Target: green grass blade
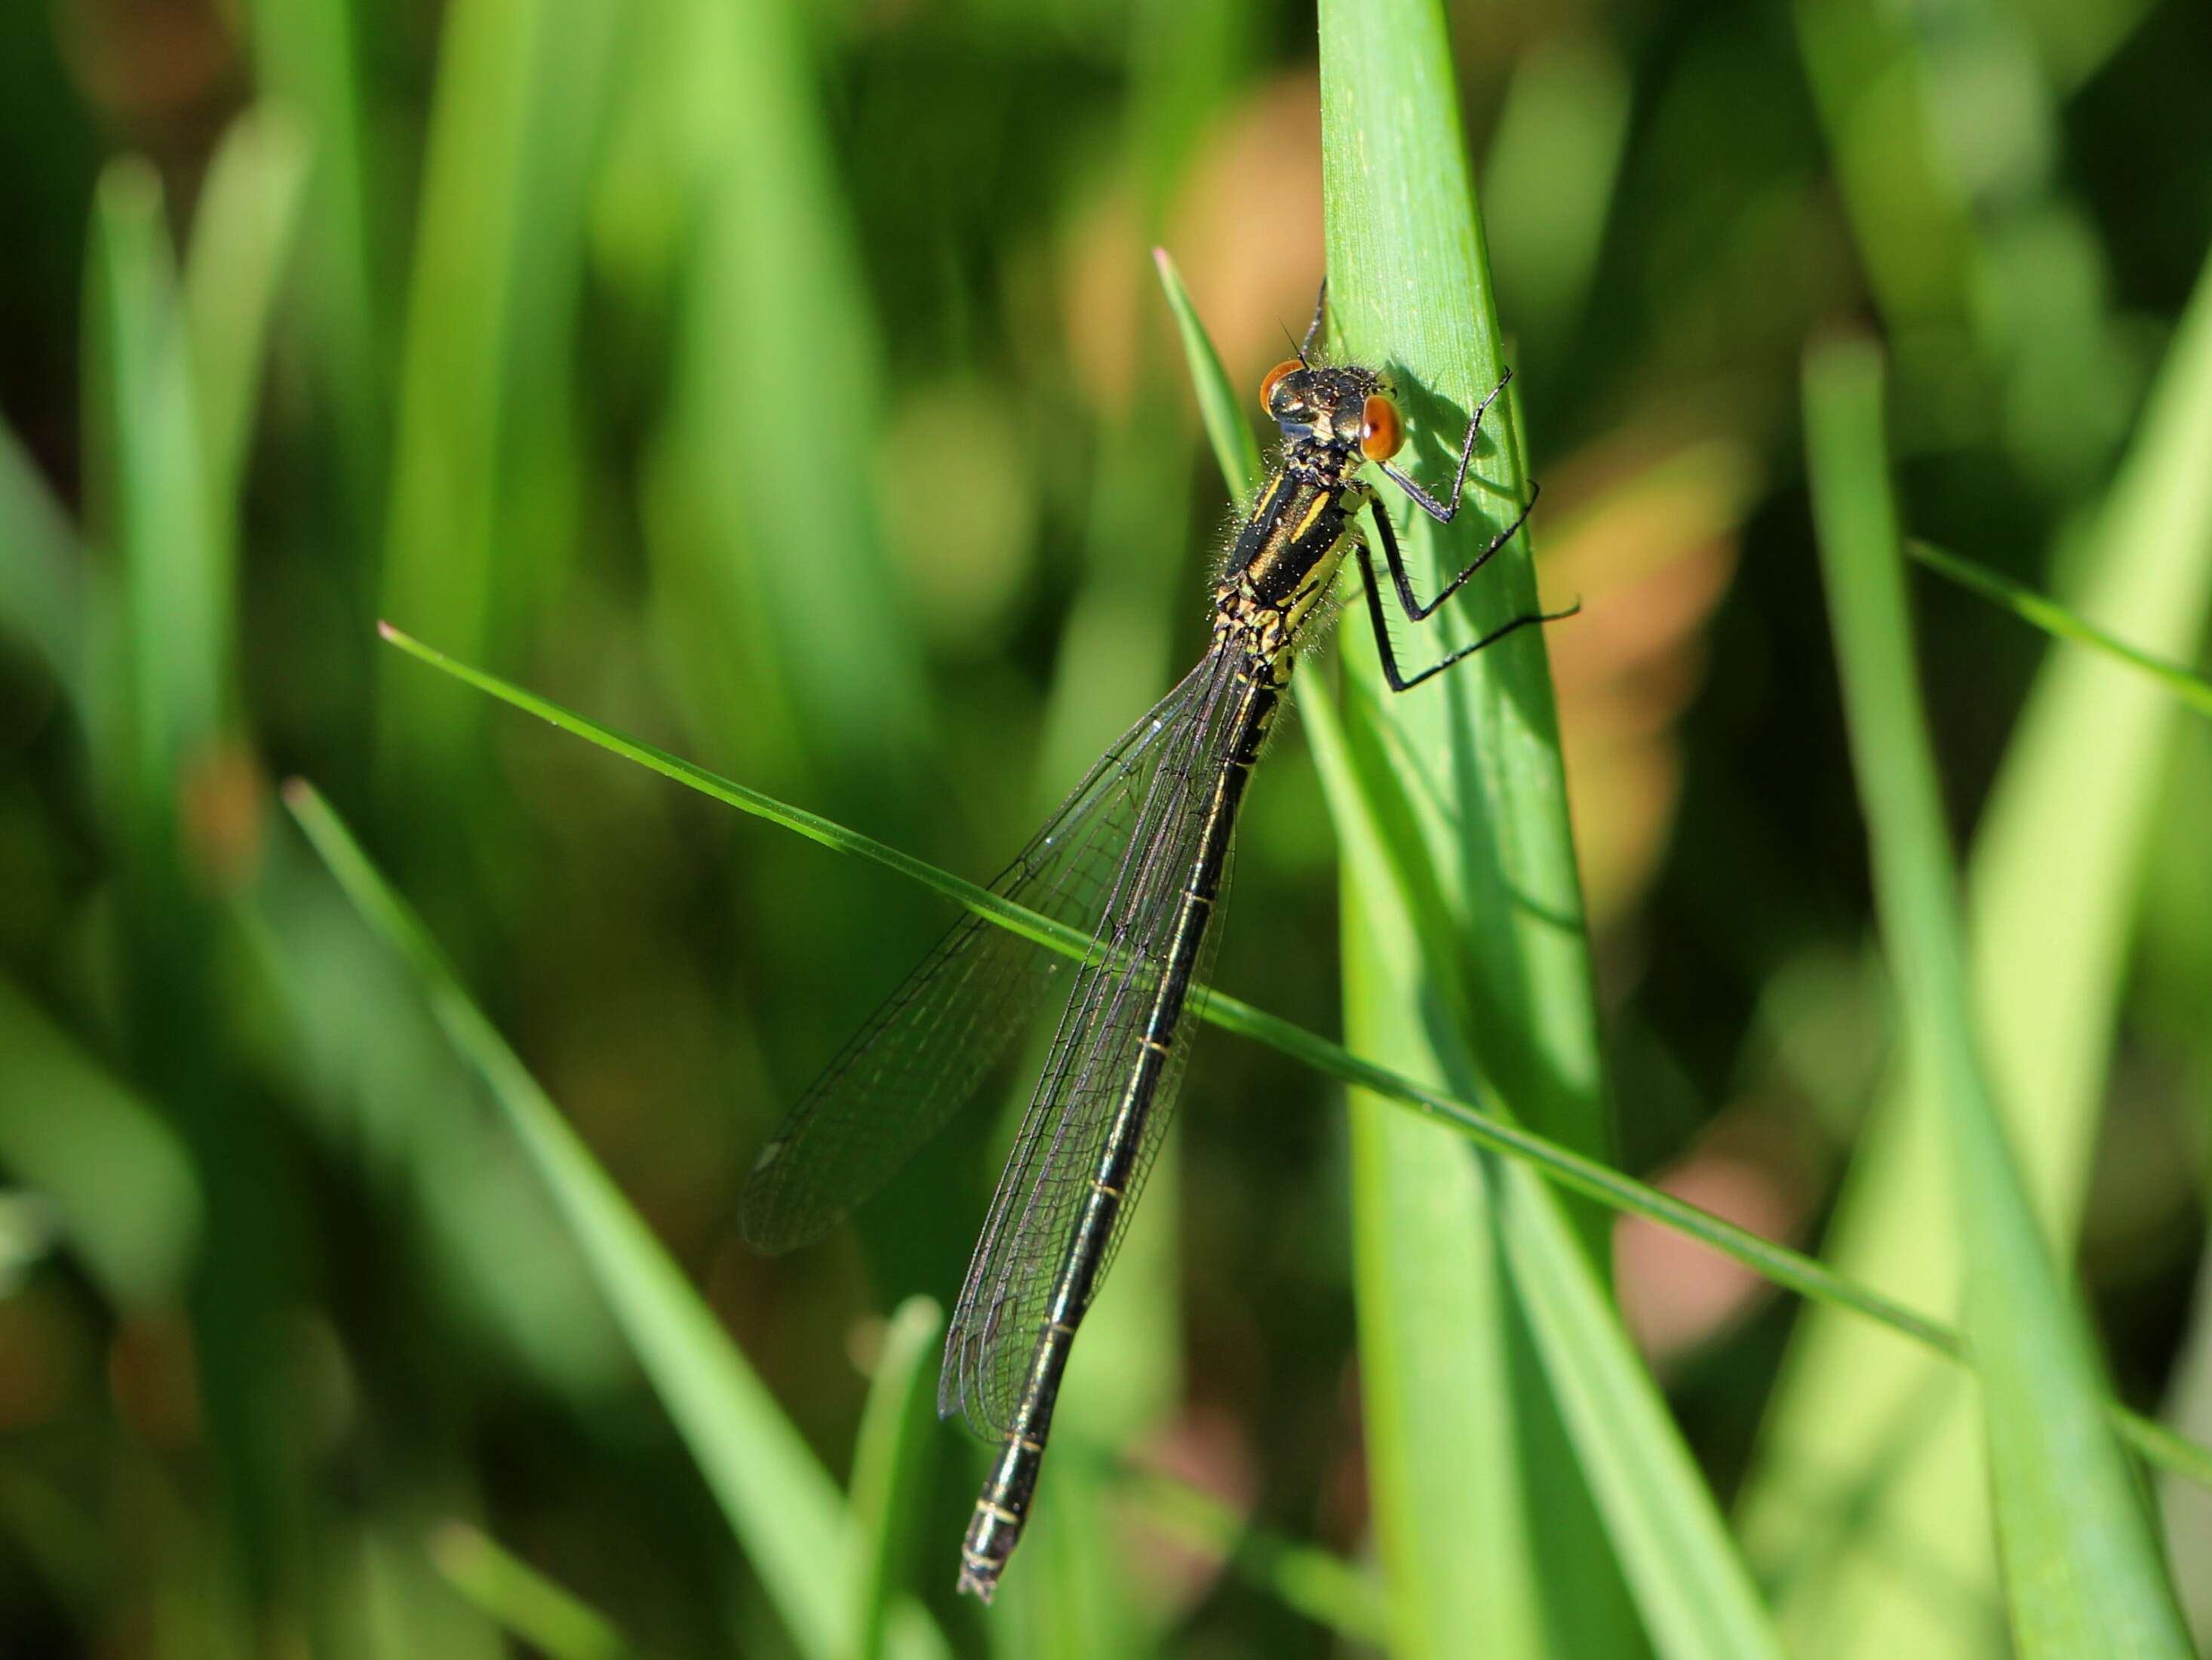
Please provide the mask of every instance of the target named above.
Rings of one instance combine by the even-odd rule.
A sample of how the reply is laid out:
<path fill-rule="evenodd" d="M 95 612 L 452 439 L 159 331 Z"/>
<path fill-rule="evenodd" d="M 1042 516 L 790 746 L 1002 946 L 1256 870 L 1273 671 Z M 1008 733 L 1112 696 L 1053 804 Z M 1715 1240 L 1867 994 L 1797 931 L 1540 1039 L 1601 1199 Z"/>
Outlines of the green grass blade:
<path fill-rule="evenodd" d="M 240 116 L 216 150 L 196 213 L 184 277 L 184 306 L 211 497 L 225 513 L 234 513 L 265 368 L 265 350 L 271 319 L 296 234 L 309 162 L 305 135 L 284 112 L 264 105 Z"/>
<path fill-rule="evenodd" d="M 848 1518 L 833 1483 L 713 1315 L 503 1040 L 471 1000 L 432 939 L 313 787 L 296 781 L 286 788 L 287 805 L 353 903 L 419 977 L 441 1026 L 477 1071 L 559 1206 L 626 1335 L 801 1652 L 821 1660 L 840 1660 L 850 1651 L 856 1608 L 846 1550 Z"/>
<path fill-rule="evenodd" d="M 1370 723 L 1413 821 L 1395 834 L 1418 833 L 1460 960 L 1452 970 L 1483 1030 L 1479 1061 L 1501 1093 L 1521 1106 L 1533 1127 L 1592 1152 L 1608 1142 L 1594 1002 L 1542 629 L 1528 629 L 1406 698 L 1381 693 L 1363 629 L 1344 629 L 1346 654 L 1372 694 L 1346 701 L 1346 721 Z M 1504 374 L 1503 348 L 1465 166 L 1440 8 L 1424 0 L 1330 6 L 1322 12 L 1324 173 L 1334 332 L 1351 360 L 1379 365 L 1395 378 L 1413 441 L 1398 463 L 1419 477 L 1447 477 L 1467 417 Z M 1493 407 L 1468 481 L 1465 512 L 1445 531 L 1389 493 L 1412 568 L 1425 593 L 1468 563 L 1528 497 L 1516 398 L 1508 392 Z M 1432 621 L 1405 632 L 1415 665 L 1538 605 L 1527 532 Z"/>
<path fill-rule="evenodd" d="M 200 1193 L 183 1146 L 161 1119 L 9 983 L 0 979 L 0 1163 L 13 1181 L 46 1197 L 58 1213 L 64 1234 L 106 1295 L 125 1309 L 173 1305 L 180 1292 L 202 1225 Z"/>
<path fill-rule="evenodd" d="M 1982 818 L 1967 879 L 1972 977 L 1988 1059 L 2033 1203 L 2054 1242 L 2071 1240 L 2087 1183 L 2139 904 L 2136 894 L 2179 716 L 2172 698 L 2134 670 L 2089 652 L 2054 652 L 2039 672 Z M 2002 1651 L 1995 1543 L 1976 1403 L 1936 1369 L 1815 1310 L 1799 1325 L 1742 1501 L 1742 1529 L 1757 1559 L 1782 1581 L 1785 1629 L 1838 1655 L 1946 1660 Z M 2189 656 L 2203 631 L 2212 587 L 2212 485 L 2201 460 L 2212 445 L 2212 265 L 2207 267 L 2107 503 L 2088 529 L 2068 608 L 2106 629 L 2177 658 Z M 1828 1259 L 1854 1280 L 1950 1315 L 1965 1253 L 1950 1212 L 1951 1171 L 1938 1108 L 1911 1079 L 1895 1079 L 1871 1114 L 1826 1246 Z"/>
<path fill-rule="evenodd" d="M 1727 1254 L 1782 1287 L 1868 1317 L 1926 1347 L 1955 1359 L 1961 1353 L 1955 1335 L 1898 1301 L 1839 1276 L 1826 1266 L 1525 1128 L 1474 1102 L 1407 1077 L 1233 996 L 1209 988 L 1202 1000 L 1201 1018 L 1225 1031 L 1262 1043 L 1321 1072 L 1431 1117 L 1484 1147 L 1528 1163 L 1551 1181 L 1611 1209 L 1648 1218 Z M 826 848 L 876 863 L 995 923 L 1074 960 L 1082 961 L 1091 942 L 1084 933 L 1012 903 L 986 889 L 826 818 L 713 774 L 438 653 L 386 624 L 383 637 L 407 654 L 512 706 L 716 800 L 793 831 Z M 2114 1408 L 2116 1416 L 2148 1456 L 2212 1487 L 2212 1452 Z"/>
<path fill-rule="evenodd" d="M 555 446 L 573 363 L 568 327 L 578 283 L 592 141 L 613 61 L 620 9 L 605 0 L 493 0 L 445 11 L 404 342 L 383 575 L 384 608 L 479 651 L 533 591 L 529 582 L 500 582 L 503 533 L 522 520 L 528 486 L 560 489 L 569 471 L 532 447 Z M 470 745 L 477 712 L 440 689 L 404 680 L 380 688 L 380 762 L 393 783 L 432 792 Z M 517 571 L 557 566 L 562 548 L 540 543 Z"/>
<path fill-rule="evenodd" d="M 1969 1256 L 1966 1324 L 1977 1357 L 2007 1594 L 2014 1639 L 2028 1657 L 2111 1652 L 2185 1655 L 2190 1650 L 2138 1490 L 2106 1423 L 2094 1349 L 2037 1225 L 1978 1052 L 1948 847 L 1911 658 L 1899 537 L 1888 489 L 1881 423 L 1882 364 L 1875 348 L 1856 341 L 1829 347 L 1808 363 L 1806 408 L 1816 521 L 1843 670 L 1851 745 L 1870 829 L 1878 906 L 1893 960 L 1912 1063 L 1937 1094 L 1952 1155 L 1957 1212 Z"/>
<path fill-rule="evenodd" d="M 859 1575 L 860 1628 L 854 1652 L 864 1660 L 877 1660 L 884 1652 L 895 1596 L 905 1574 L 938 1434 L 933 1385 L 943 1317 L 939 1305 L 924 1296 L 903 1302 L 886 1327 L 856 1443 L 850 1497 Z"/>
<path fill-rule="evenodd" d="M 143 818 L 142 832 L 164 839 L 172 832 L 180 773 L 204 759 L 222 726 L 231 634 L 231 557 L 209 496 L 195 399 L 161 188 L 149 166 L 128 161 L 112 166 L 100 184 L 95 241 L 94 335 L 106 374 L 95 388 L 90 447 L 106 471 L 96 471 L 95 500 L 112 520 L 100 527 L 123 556 L 119 732 L 128 734 L 113 756 Z"/>
<path fill-rule="evenodd" d="M 1446 1414 L 1496 1414 L 1497 1455 L 1521 1462 L 1516 1492 L 1500 1493 L 1477 1551 L 1526 1551 L 1511 1616 L 1571 1652 L 1618 1651 L 1643 1630 L 1667 1654 L 1774 1654 L 1778 1640 L 1705 1482 L 1609 1302 L 1600 1216 L 1569 1207 L 1521 1170 L 1486 1161 L 1463 1173 L 1381 1116 L 1354 1116 L 1363 1365 L 1413 1382 L 1398 1400 L 1370 1405 L 1370 1456 L 1377 1458 L 1378 1523 L 1390 1559 L 1389 1467 L 1421 1486 L 1395 1523 L 1405 1553 L 1392 1590 L 1435 1599 L 1407 1617 L 1432 1642 L 1454 1643 L 1465 1627 L 1451 1587 L 1484 1566 L 1466 1558 L 1474 1513 L 1432 1479 L 1422 1439 Z M 1341 745 L 1316 737 L 1346 848 L 1347 1031 L 1364 1049 L 1370 1031 L 1414 1072 L 1485 1080 L 1542 1134 L 1590 1152 L 1607 1141 L 1602 1061 L 1549 678 L 1540 630 L 1528 630 L 1412 696 L 1383 695 L 1354 629 Z M 1421 2 L 1344 3 L 1322 8 L 1324 189 L 1334 326 L 1348 356 L 1391 371 L 1419 441 L 1410 471 L 1442 477 L 1465 417 L 1503 374 L 1503 353 L 1480 219 L 1472 198 L 1441 8 Z M 1428 592 L 1469 561 L 1528 496 L 1517 411 L 1501 398 L 1461 518 L 1441 535 L 1413 511 L 1398 514 Z M 1417 666 L 1537 605 L 1525 541 L 1430 624 L 1400 631 Z M 1489 1316 L 1486 1326 L 1435 1321 L 1425 1292 Z M 1426 1387 L 1443 1366 L 1494 1391 L 1478 1398 Z M 1506 1485 L 1493 1468 L 1459 1469 L 1462 1482 Z M 1479 1267 L 1488 1250 L 1508 1272 Z M 1376 1445 L 1395 1425 L 1401 1446 Z"/>
<path fill-rule="evenodd" d="M 554 1660 L 621 1660 L 634 1651 L 611 1623 L 591 1607 L 471 1525 L 454 1521 L 438 1529 L 429 1543 L 431 1559 L 445 1581 L 506 1632 Z"/>
<path fill-rule="evenodd" d="M 1469 662 L 1408 698 L 1368 692 L 1378 673 L 1355 603 L 1343 649 L 1352 677 L 1340 722 L 1310 684 L 1302 696 L 1342 846 L 1346 1038 L 1412 1076 L 1510 1100 L 1538 1132 L 1594 1154 L 1607 1140 L 1590 991 L 1543 647 L 1535 636 Z M 1508 1651 L 1621 1651 L 1638 1644 L 1638 1620 L 1589 1487 L 1595 1464 L 1577 1456 L 1508 1266 L 1497 1168 L 1357 1093 L 1352 1102 L 1354 1268 L 1370 1482 L 1397 1647 L 1407 1653 L 1453 1653 L 1479 1622 Z M 1468 414 L 1503 374 L 1504 356 L 1467 165 L 1441 7 L 1412 3 L 1324 4 L 1321 15 L 1324 204 L 1334 345 L 1391 377 L 1414 441 L 1399 463 L 1422 478 L 1447 477 Z M 1432 594 L 1526 496 L 1510 398 L 1500 399 L 1468 482 L 1468 512 L 1443 532 L 1385 485 L 1417 583 Z M 1534 603 L 1525 542 L 1429 623 L 1397 635 L 1414 667 Z M 1591 1262 L 1604 1262 L 1595 1213 L 1582 1212 Z"/>
<path fill-rule="evenodd" d="M 230 1538 L 224 1552 L 234 1595 L 275 1603 L 309 1595 L 307 1529 L 319 1505 L 292 1456 L 290 1383 L 268 1359 L 300 1306 L 299 1262 L 283 1246 L 287 1173 L 255 1094 L 237 1074 L 232 1011 L 224 1000 L 217 892 L 231 873 L 191 812 L 234 767 L 232 674 L 235 555 L 228 513 L 210 498 L 191 354 L 161 184 L 150 165 L 133 159 L 110 166 L 97 192 L 88 285 L 86 514 L 91 542 L 114 556 L 97 592 L 94 647 L 87 724 L 112 850 L 117 987 L 137 1079 L 180 1131 L 198 1180 L 204 1228 L 187 1296 L 199 1392 Z"/>
<path fill-rule="evenodd" d="M 392 376 L 384 350 L 388 323 L 373 271 L 371 124 L 366 118 L 361 64 L 368 32 L 380 21 L 361 14 L 382 11 L 351 0 L 253 0 L 248 10 L 257 85 L 305 129 L 311 167 L 300 259 L 305 341 L 319 389 L 335 409 L 342 458 L 351 489 L 365 500 L 380 478 Z"/>
<path fill-rule="evenodd" d="M 1224 369 L 1173 261 L 1165 248 L 1154 249 L 1155 265 L 1177 327 L 1209 444 L 1240 512 L 1248 506 L 1265 476 L 1261 450 L 1242 404 L 1229 384 Z"/>
<path fill-rule="evenodd" d="M 872 472 L 885 403 L 881 345 L 809 51 L 810 9 L 791 0 L 755 0 L 740 6 L 688 0 L 669 9 L 678 57 L 637 95 L 672 103 L 683 194 L 694 222 L 663 475 L 665 483 L 655 599 L 686 664 L 698 721 L 724 722 L 733 696 L 775 707 L 816 769 L 920 811 L 917 763 L 929 745 L 933 696 L 886 546 Z M 730 663 L 732 638 L 745 641 L 745 663 Z"/>
<path fill-rule="evenodd" d="M 1541 1376 L 1560 1403 L 1569 1456 L 1583 1470 L 1653 1644 L 1667 1656 L 1776 1656 L 1782 1651 L 1705 1483 L 1626 1331 L 1558 1194 L 1516 1165 L 1442 1159 L 1434 1141 L 1392 1133 L 1404 1116 L 1370 1111 L 1354 1122 L 1356 1177 L 1374 1189 L 1358 1196 L 1363 1270 L 1414 1274 L 1416 1285 L 1382 1302 L 1389 1319 L 1464 1328 L 1482 1314 L 1480 1280 L 1406 1265 L 1413 1248 L 1495 1251 L 1510 1272 L 1516 1323 L 1526 1322 Z M 1350 781 L 1340 775 L 1341 739 L 1316 738 L 1346 854 L 1347 913 L 1378 936 L 1378 946 L 1346 952 L 1349 994 L 1365 989 L 1349 977 L 1376 962 L 1419 952 L 1412 901 Z M 1437 1497 L 1480 1479 L 1482 1450 L 1462 1420 L 1446 1416 L 1391 1426 L 1384 1444 L 1401 1443 L 1410 1467 L 1391 1474 L 1432 1521 L 1453 1501 Z M 1391 1330 L 1363 1310 L 1363 1391 L 1404 1410 L 1419 1397 L 1390 1371 L 1434 1340 Z M 1461 1588 L 1421 1586 L 1425 1605 L 1394 1608 L 1397 1641 L 1449 1651 L 1442 1627 Z M 1572 1653 L 1594 1651 L 1571 1625 L 1523 1633 L 1526 1644 Z M 1449 1204 L 1439 1217 L 1407 1221 L 1391 1213 L 1412 1191 Z M 1477 1195 L 1495 1209 L 1495 1221 L 1470 1241 L 1462 1218 Z M 1318 734 L 1329 729 L 1326 701 L 1308 695 L 1300 704 Z M 1421 1541 L 1413 1571 L 1442 1569 L 1447 1559 Z M 1536 1432 L 1521 1426 L 1524 1448 Z"/>
<path fill-rule="evenodd" d="M 82 567 L 82 556 L 76 530 L 52 489 L 10 427 L 0 422 L 0 542 L 9 552 L 0 562 L 0 629 L 33 646 L 80 709 L 83 702 L 87 624 Z"/>
<path fill-rule="evenodd" d="M 1912 558 L 2058 640 L 2085 644 L 2149 675 L 2189 708 L 2212 717 L 2212 680 L 2130 644 L 2093 623 L 2075 611 L 1982 564 L 1917 539 L 1908 538 L 1905 550 Z"/>

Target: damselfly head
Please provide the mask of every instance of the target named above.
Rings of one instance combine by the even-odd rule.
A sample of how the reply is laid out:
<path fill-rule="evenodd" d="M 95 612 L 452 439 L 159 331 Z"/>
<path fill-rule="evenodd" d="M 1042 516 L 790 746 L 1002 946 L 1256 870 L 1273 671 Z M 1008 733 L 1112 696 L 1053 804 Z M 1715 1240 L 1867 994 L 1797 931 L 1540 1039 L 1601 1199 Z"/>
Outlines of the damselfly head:
<path fill-rule="evenodd" d="M 1294 358 L 1279 364 L 1264 378 L 1260 390 L 1262 408 L 1293 444 L 1310 444 L 1344 453 L 1357 449 L 1365 459 L 1380 462 L 1395 454 L 1403 442 L 1401 417 L 1378 376 L 1368 369 L 1348 366 L 1315 366 Z"/>

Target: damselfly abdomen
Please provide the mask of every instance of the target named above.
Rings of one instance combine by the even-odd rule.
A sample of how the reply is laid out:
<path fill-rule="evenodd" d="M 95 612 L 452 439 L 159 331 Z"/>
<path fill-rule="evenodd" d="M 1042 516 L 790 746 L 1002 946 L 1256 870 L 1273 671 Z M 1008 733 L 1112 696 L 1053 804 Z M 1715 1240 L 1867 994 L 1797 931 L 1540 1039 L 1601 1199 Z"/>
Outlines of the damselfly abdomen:
<path fill-rule="evenodd" d="M 1260 399 L 1283 436 L 1278 465 L 1237 535 L 1214 591 L 1212 645 L 1196 668 L 1103 757 L 994 885 L 996 892 L 1090 937 L 1038 1083 L 991 1206 L 949 1329 L 938 1405 L 1000 1447 L 963 1542 L 959 1587 L 988 1601 L 1024 1526 L 1073 1338 L 1106 1272 L 1164 1133 L 1188 1048 L 1190 994 L 1205 979 L 1239 809 L 1310 625 L 1320 616 L 1345 558 L 1356 556 L 1387 684 L 1401 692 L 1544 615 L 1528 613 L 1409 675 L 1401 672 L 1389 636 L 1373 555 L 1353 521 L 1367 508 L 1397 600 L 1411 621 L 1425 620 L 1514 535 L 1528 506 L 1426 606 L 1417 599 L 1388 514 L 1358 471 L 1372 463 L 1439 522 L 1454 518 L 1494 387 L 1468 423 L 1449 498 L 1431 495 L 1391 464 L 1403 441 L 1401 417 L 1380 375 L 1367 368 L 1311 362 L 1320 310 L 1297 356 L 1268 373 Z M 878 1189 L 971 1094 L 1066 959 L 973 915 L 957 924 L 811 1086 L 763 1152 L 743 1194 L 743 1227 L 757 1248 L 778 1252 L 810 1242 Z"/>

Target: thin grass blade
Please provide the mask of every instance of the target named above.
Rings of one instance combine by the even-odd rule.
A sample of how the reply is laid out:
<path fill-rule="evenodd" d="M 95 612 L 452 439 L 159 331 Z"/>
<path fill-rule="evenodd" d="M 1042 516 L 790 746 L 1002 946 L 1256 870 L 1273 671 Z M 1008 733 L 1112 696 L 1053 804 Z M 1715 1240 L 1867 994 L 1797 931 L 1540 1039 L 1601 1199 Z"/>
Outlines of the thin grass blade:
<path fill-rule="evenodd" d="M 1955 1209 L 1968 1257 L 1965 1316 L 1981 1382 L 2000 1552 L 2013 1635 L 2026 1656 L 2185 1655 L 2191 1652 L 2137 1485 L 2104 1418 L 2105 1387 L 2089 1336 L 2040 1233 L 1978 1051 L 1948 847 L 1911 658 L 1899 542 L 1882 442 L 1881 358 L 1872 345 L 1854 340 L 1822 349 L 1807 366 L 1806 408 L 1816 521 L 1843 670 L 1852 750 L 1869 818 L 1879 908 L 1895 970 L 1911 1064 L 1939 1103 L 1953 1166 Z"/>
<path fill-rule="evenodd" d="M 310 160 L 305 132 L 283 111 L 264 104 L 241 114 L 216 150 L 197 210 L 183 282 L 183 300 L 211 499 L 227 512 L 234 511 L 262 385 L 271 319 L 295 240 Z"/>
<path fill-rule="evenodd" d="M 2088 1174 L 2140 902 L 2134 897 L 2179 718 L 2173 699 L 2136 672 L 2094 653 L 2052 653 L 2025 707 L 1978 832 L 1966 887 L 1974 994 L 1997 1097 L 2036 1209 L 2054 1243 L 2072 1239 Z M 1952 1659 L 2004 1646 L 1989 1478 L 1974 1401 L 1940 1371 L 1815 1310 L 1796 1332 L 1741 1503 L 1741 1527 L 1757 1560 L 1784 1586 L 1779 1603 L 1792 1637 L 1869 1660 Z M 2067 608 L 2098 626 L 2177 659 L 2191 654 L 2212 601 L 2212 485 L 2201 460 L 2212 445 L 2212 266 L 2207 267 L 2120 474 L 2085 538 Z M 1922 1085 L 1899 1074 L 1875 1104 L 1826 1243 L 1826 1257 L 1851 1279 L 1948 1316 L 1968 1252 L 1954 1220 L 1951 1168 L 1939 1110 Z"/>
<path fill-rule="evenodd" d="M 1265 476 L 1264 463 L 1249 422 L 1229 383 L 1224 369 L 1170 253 L 1164 248 L 1154 249 L 1154 262 L 1176 325 L 1208 441 L 1240 512 L 1246 510 Z"/>
<path fill-rule="evenodd" d="M 1481 1146 L 1528 1163 L 1550 1181 L 1610 1209 L 1647 1218 L 1723 1252 L 1779 1286 L 1871 1320 L 1917 1344 L 1955 1360 L 1962 1353 L 1955 1334 L 1898 1300 L 1838 1274 L 1825 1265 L 1517 1125 L 1498 1110 L 1407 1077 L 1224 993 L 1208 987 L 1202 999 L 1201 1018 L 1224 1030 L 1258 1041 L 1341 1081 L 1434 1119 Z M 988 890 L 826 818 L 713 774 L 447 657 L 387 626 L 383 636 L 399 649 L 501 701 L 708 797 L 793 831 L 830 849 L 868 860 L 1050 950 L 1080 962 L 1092 943 L 1087 935 L 1006 901 Z M 2114 1420 L 2148 1457 L 2212 1487 L 2212 1451 L 2114 1406 Z M 1327 705 L 1320 703 L 1308 719 L 1325 719 Z"/>
<path fill-rule="evenodd" d="M 471 1524 L 454 1521 L 440 1528 L 429 1541 L 430 1557 L 446 1583 L 508 1633 L 553 1660 L 623 1660 L 635 1651 L 607 1618 Z"/>
<path fill-rule="evenodd" d="M 1910 556 L 2057 640 L 2087 645 L 2149 675 L 2180 702 L 2198 713 L 2212 718 L 2212 680 L 2129 643 L 2063 605 L 1983 564 L 1917 538 L 1908 538 L 1905 548 Z"/>
<path fill-rule="evenodd" d="M 851 1652 L 858 1606 L 847 1548 L 849 1522 L 836 1488 L 713 1315 L 503 1040 L 471 1000 L 434 944 L 320 795 L 296 780 L 285 792 L 291 812 L 358 909 L 413 969 L 448 1036 L 483 1078 L 502 1114 L 553 1195 L 624 1331 L 795 1641 L 806 1656 L 837 1660 Z"/>
<path fill-rule="evenodd" d="M 936 1363 L 944 1323 L 941 1308 L 931 1298 L 915 1296 L 900 1305 L 885 1328 L 858 1437 L 849 1492 L 859 1583 L 860 1628 L 854 1652 L 864 1660 L 883 1656 L 896 1594 L 906 1578 L 939 1430 L 933 1408 Z"/>

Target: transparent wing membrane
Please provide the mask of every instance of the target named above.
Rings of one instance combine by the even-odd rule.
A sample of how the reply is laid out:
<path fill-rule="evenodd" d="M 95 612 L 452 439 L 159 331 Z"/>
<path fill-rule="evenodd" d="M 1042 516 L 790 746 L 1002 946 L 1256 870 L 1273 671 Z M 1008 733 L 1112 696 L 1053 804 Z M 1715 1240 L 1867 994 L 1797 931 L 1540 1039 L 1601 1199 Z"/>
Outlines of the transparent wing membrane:
<path fill-rule="evenodd" d="M 798 1101 L 758 1158 L 740 1196 L 741 1229 L 755 1249 L 778 1253 L 811 1243 L 875 1192 L 965 1104 L 1069 959 L 970 914 L 956 923 Z M 1096 933 L 1111 889 L 1121 881 L 1138 821 L 1158 795 L 1164 769 L 1183 763 L 1183 733 L 1197 708 L 1218 696 L 1210 656 L 1104 754 L 1050 819 L 992 885 L 993 891 L 1086 933 Z"/>
<path fill-rule="evenodd" d="M 1053 1298 L 1103 1154 L 1121 1118 L 1152 1006 L 1169 971 L 1170 952 L 1228 751 L 1243 724 L 1252 690 L 1232 654 L 1209 657 L 1184 684 L 1203 684 L 1202 694 L 1188 698 L 1154 768 L 1102 906 L 1091 949 L 1081 967 L 992 1206 L 950 1329 L 939 1389 L 939 1414 L 959 1412 L 979 1435 L 1003 1436 L 1022 1400 L 1049 1323 Z M 1188 1050 L 1188 1019 L 1170 1044 L 1143 1120 L 1123 1129 L 1137 1138 L 1095 1289 L 1133 1213 L 1169 1120 Z M 1194 921 L 1203 930 L 1189 981 L 1202 981 L 1218 933 L 1202 913 Z"/>

